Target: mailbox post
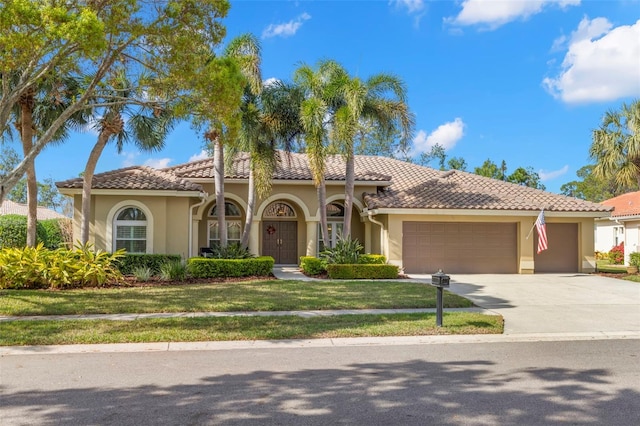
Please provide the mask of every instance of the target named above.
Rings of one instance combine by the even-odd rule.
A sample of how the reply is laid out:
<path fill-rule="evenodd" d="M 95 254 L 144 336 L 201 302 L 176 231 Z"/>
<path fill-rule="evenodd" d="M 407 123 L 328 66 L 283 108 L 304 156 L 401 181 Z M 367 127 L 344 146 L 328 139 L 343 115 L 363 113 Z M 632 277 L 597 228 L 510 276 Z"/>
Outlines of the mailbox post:
<path fill-rule="evenodd" d="M 440 327 L 442 326 L 443 310 L 443 291 L 444 287 L 449 287 L 450 283 L 450 278 L 447 274 L 446 276 L 441 269 L 436 273 L 432 275 L 432 280 L 431 285 L 437 287 L 436 316 L 436 326 Z"/>

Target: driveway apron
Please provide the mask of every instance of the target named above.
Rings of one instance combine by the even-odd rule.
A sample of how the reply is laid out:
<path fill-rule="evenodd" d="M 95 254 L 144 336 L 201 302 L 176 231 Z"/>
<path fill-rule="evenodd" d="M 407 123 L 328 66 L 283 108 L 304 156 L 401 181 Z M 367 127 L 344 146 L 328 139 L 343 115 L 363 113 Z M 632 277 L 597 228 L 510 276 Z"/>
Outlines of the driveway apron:
<path fill-rule="evenodd" d="M 565 274 L 503 275 L 494 274 L 462 275 L 451 275 L 451 285 L 449 291 L 468 298 L 481 307 L 501 314 L 505 320 L 505 334 L 540 333 L 581 333 L 640 332 L 640 283 L 588 274 Z M 412 276 L 412 278 L 427 278 L 423 276 Z"/>

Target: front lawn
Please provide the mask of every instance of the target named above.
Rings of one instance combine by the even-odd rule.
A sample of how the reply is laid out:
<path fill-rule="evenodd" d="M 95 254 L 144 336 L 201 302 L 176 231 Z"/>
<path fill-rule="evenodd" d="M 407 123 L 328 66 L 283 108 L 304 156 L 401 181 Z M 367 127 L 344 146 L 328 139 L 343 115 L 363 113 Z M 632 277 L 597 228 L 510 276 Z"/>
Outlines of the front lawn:
<path fill-rule="evenodd" d="M 44 321 L 14 321 L 2 323 L 2 332 L 0 336 L 0 346 L 118 343 L 218 341 L 239 340 L 288 339 L 331 338 L 344 337 L 473 334 L 501 334 L 503 330 L 502 316 L 492 316 L 475 313 L 443 313 L 443 327 L 435 327 L 435 314 L 347 315 L 305 318 L 292 316 L 276 317 L 224 317 L 145 319 L 130 321 L 86 320 Z"/>
<path fill-rule="evenodd" d="M 259 280 L 255 281 L 169 286 L 66 290 L 0 290 L 0 316 L 101 314 L 130 313 L 261 311 L 351 309 L 436 308 L 436 289 L 428 285 L 411 282 L 349 281 L 330 281 L 308 282 L 293 280 Z M 474 306 L 469 300 L 445 291 L 444 308 L 457 308 Z"/>

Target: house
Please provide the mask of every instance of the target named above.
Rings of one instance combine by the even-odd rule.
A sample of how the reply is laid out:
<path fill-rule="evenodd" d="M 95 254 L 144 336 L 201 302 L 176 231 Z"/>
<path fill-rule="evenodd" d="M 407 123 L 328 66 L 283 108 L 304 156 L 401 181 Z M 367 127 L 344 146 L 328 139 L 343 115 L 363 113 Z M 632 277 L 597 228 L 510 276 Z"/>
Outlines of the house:
<path fill-rule="evenodd" d="M 625 264 L 628 265 L 630 253 L 640 251 L 640 191 L 628 193 L 603 201 L 602 205 L 609 206 L 613 208 L 610 216 L 596 219 L 595 224 L 595 249 L 599 252 L 608 252 L 615 246 L 624 242 L 625 254 Z"/>
<path fill-rule="evenodd" d="M 5 199 L 0 206 L 0 215 L 13 215 L 28 216 L 28 207 L 26 204 L 18 203 Z M 53 210 L 41 206 L 37 206 L 37 220 L 55 219 L 59 219 L 66 218 L 68 217 Z"/>
<path fill-rule="evenodd" d="M 440 269 L 448 273 L 493 273 L 590 272 L 595 271 L 593 219 L 608 215 L 611 207 L 567 197 L 455 170 L 443 171 L 384 157 L 355 156 L 355 196 L 351 235 L 362 243 L 366 252 L 384 254 L 391 263 L 399 265 L 408 273 L 432 273 Z M 213 176 L 213 162 L 211 158 L 161 169 L 137 166 L 96 174 L 93 180 L 91 228 L 91 241 L 97 248 L 111 251 L 123 247 L 132 252 L 181 254 L 183 258 L 198 255 L 200 248 L 216 244 L 218 236 Z M 253 217 L 249 248 L 254 254 L 274 256 L 277 264 L 296 264 L 301 255 L 316 255 L 322 245 L 317 197 L 306 155 L 280 153 L 280 163 L 274 174 L 271 196 L 257 201 Z M 249 156 L 242 154 L 235 158 L 225 177 L 225 207 L 229 240 L 239 242 L 247 208 Z M 334 241 L 340 236 L 344 213 L 344 159 L 338 155 L 326 160 L 327 215 L 330 240 Z M 78 178 L 56 183 L 60 192 L 74 197 L 74 235 L 79 235 L 82 179 Z M 537 234 L 531 230 L 539 212 L 544 208 L 547 224 L 548 250 L 536 255 Z"/>

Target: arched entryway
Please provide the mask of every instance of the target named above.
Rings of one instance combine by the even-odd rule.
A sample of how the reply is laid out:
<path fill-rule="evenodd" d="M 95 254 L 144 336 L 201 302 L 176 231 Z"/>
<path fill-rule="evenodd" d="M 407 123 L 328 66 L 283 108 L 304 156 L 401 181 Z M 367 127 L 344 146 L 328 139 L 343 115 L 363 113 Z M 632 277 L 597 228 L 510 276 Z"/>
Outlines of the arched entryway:
<path fill-rule="evenodd" d="M 297 264 L 298 260 L 298 224 L 297 215 L 295 209 L 287 203 L 281 201 L 277 201 L 268 205 L 265 209 L 262 216 L 262 247 L 261 254 L 265 256 L 270 256 L 274 258 L 276 264 Z"/>

